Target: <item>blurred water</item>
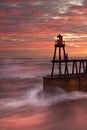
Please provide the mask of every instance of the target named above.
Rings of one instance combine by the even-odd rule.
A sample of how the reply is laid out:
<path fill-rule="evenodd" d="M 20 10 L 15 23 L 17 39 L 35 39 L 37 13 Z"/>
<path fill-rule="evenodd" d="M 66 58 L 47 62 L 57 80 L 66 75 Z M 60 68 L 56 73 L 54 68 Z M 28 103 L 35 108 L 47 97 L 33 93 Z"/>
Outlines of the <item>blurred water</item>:
<path fill-rule="evenodd" d="M 41 60 L 41 59 L 35 60 L 37 59 L 1 59 L 0 62 L 0 130 L 29 130 L 68 130 L 66 129 L 74 130 L 78 130 L 76 129 L 83 130 L 87 130 L 87 94 L 83 92 L 73 92 L 67 93 L 63 90 L 59 88 L 55 88 L 51 91 L 43 91 L 43 87 L 42 80 L 43 76 L 50 73 L 51 67 L 50 61 L 46 59 Z"/>

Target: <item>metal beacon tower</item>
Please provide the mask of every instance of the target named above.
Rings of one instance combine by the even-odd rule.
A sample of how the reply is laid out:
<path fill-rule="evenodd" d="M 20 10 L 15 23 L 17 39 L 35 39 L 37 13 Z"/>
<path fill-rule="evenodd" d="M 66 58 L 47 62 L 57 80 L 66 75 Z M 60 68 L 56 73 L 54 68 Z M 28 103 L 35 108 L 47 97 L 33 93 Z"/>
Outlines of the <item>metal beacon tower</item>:
<path fill-rule="evenodd" d="M 52 67 L 51 74 L 43 77 L 43 88 L 44 90 L 56 87 L 58 87 L 65 90 L 69 92 L 70 91 L 87 91 L 87 58 L 74 58 L 70 59 L 68 56 L 68 53 L 66 53 L 65 46 L 65 41 L 63 41 L 63 36 L 59 34 L 57 37 L 56 41 L 55 42 L 54 49 L 54 53 L 53 58 L 51 62 L 52 62 Z"/>

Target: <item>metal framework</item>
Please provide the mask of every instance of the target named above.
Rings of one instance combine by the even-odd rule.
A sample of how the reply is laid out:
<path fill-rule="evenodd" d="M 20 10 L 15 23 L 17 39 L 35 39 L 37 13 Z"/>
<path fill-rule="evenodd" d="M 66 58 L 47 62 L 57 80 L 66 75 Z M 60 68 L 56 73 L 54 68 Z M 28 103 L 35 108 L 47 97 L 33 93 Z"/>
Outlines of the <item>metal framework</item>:
<path fill-rule="evenodd" d="M 59 76 L 64 75 L 70 75 L 70 74 L 74 75 L 77 74 L 75 75 L 85 73 L 87 72 L 87 59 L 86 58 L 82 59 L 78 59 L 80 58 L 76 59 L 75 58 L 73 59 L 69 59 L 67 55 L 66 56 L 65 48 L 65 44 L 55 44 L 54 54 L 52 62 L 52 66 L 51 77 L 53 77 L 54 73 L 54 68 L 56 63 L 58 67 L 58 74 Z M 69 70 L 69 64 L 71 65 L 70 69 L 71 67 L 71 73 Z M 56 56 L 56 52 L 58 56 L 59 57 Z M 63 50 L 63 54 L 62 56 L 62 52 Z M 62 69 L 63 66 L 63 71 Z M 58 54 L 57 52 L 58 51 Z"/>

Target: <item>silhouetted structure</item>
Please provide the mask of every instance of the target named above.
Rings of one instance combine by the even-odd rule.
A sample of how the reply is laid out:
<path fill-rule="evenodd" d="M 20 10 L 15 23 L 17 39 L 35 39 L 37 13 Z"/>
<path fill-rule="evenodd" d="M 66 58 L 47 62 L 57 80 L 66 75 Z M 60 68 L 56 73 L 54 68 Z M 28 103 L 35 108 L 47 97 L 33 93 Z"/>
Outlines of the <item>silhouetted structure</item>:
<path fill-rule="evenodd" d="M 64 45 L 65 42 L 63 40 L 63 36 L 61 36 L 60 33 L 57 37 L 56 44 L 55 45 L 54 54 L 52 62 L 52 66 L 51 77 L 53 77 L 54 71 L 54 65 L 56 64 L 58 68 L 59 72 L 58 74 L 59 76 L 63 75 L 76 74 L 86 73 L 87 71 L 87 59 L 70 59 L 69 60 L 68 55 L 65 50 L 65 43 Z M 71 65 L 71 72 L 69 72 L 69 67 L 68 63 L 72 64 Z M 64 67 L 64 71 L 62 74 L 62 65 Z M 57 54 L 56 53 L 58 54 L 57 51 L 58 50 L 59 51 L 59 55 L 55 55 Z M 63 50 L 63 54 L 62 56 L 62 52 Z"/>
<path fill-rule="evenodd" d="M 47 88 L 55 86 L 56 87 L 60 87 L 68 91 L 79 90 L 87 90 L 87 58 L 80 58 L 76 59 L 76 58 L 71 59 L 68 57 L 68 53 L 66 53 L 65 48 L 65 42 L 63 40 L 63 36 L 59 34 L 57 37 L 57 40 L 55 42 L 54 51 L 53 60 L 50 62 L 52 62 L 52 66 L 51 75 L 50 75 L 43 77 L 43 83 L 44 89 Z M 57 68 L 54 66 L 57 65 Z M 68 87 L 63 87 L 66 86 Z"/>
<path fill-rule="evenodd" d="M 59 58 L 58 56 L 59 64 L 59 75 L 61 75 L 61 67 L 62 53 L 63 50 L 63 59 L 66 60 L 68 58 L 65 52 L 65 45 L 63 40 L 63 36 L 59 34 L 57 37 L 56 43 L 55 46 L 53 60 L 52 71 L 51 76 L 53 76 L 54 67 L 56 59 L 56 53 L 58 49 L 59 53 Z"/>

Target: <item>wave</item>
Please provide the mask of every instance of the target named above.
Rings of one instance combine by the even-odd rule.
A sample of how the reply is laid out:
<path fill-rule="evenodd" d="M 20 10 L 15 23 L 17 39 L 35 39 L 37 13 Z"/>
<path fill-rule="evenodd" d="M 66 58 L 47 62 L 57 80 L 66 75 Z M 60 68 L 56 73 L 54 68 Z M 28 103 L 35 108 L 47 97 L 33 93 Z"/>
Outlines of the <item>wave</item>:
<path fill-rule="evenodd" d="M 57 104 L 62 102 L 74 100 L 80 99 L 84 98 L 87 99 L 87 94 L 83 92 L 70 92 L 68 93 L 63 90 L 59 88 L 55 88 L 51 90 L 47 91 L 43 91 L 43 89 L 42 84 L 36 84 L 35 86 L 31 88 L 23 95 L 19 97 L 11 98 L 4 98 L 0 99 L 0 109 L 14 109 L 26 106 L 41 107 L 47 107 L 53 105 L 57 103 Z"/>

